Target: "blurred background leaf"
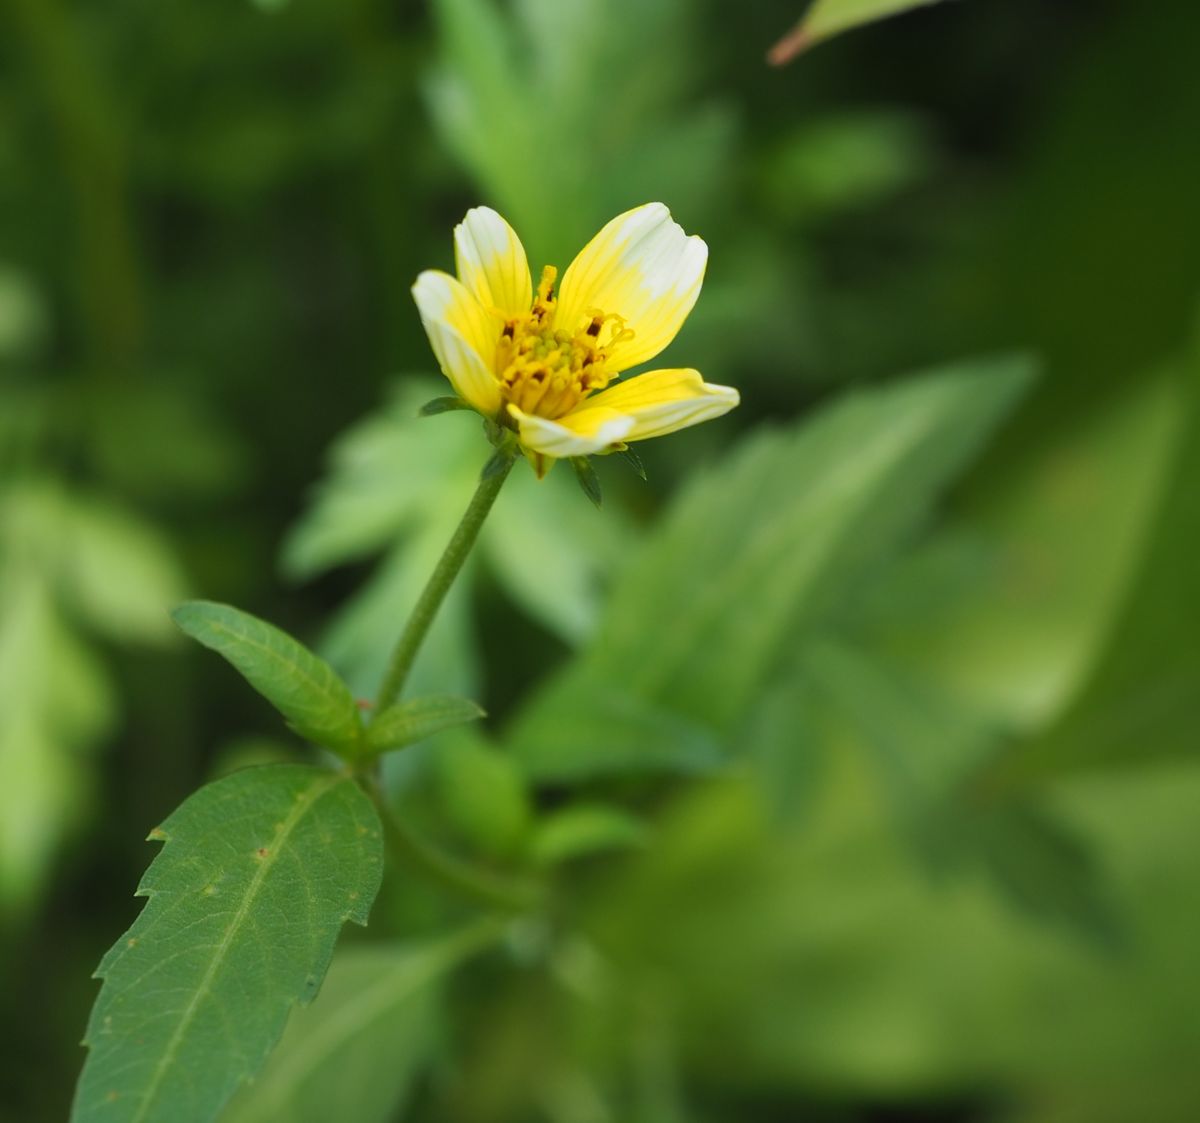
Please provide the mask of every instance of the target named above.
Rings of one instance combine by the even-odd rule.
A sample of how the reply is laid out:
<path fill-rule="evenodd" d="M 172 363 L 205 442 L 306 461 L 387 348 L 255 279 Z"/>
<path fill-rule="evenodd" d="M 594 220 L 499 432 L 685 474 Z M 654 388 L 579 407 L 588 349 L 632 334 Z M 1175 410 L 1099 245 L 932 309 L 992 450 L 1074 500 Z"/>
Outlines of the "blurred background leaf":
<path fill-rule="evenodd" d="M 899 14 L 941 0 L 812 0 L 801 21 L 789 35 L 772 49 L 771 61 L 780 64 L 790 61 L 802 51 L 823 40 L 846 32 L 864 24 Z"/>
<path fill-rule="evenodd" d="M 0 482 L 0 675 L 4 703 L 0 708 L 0 824 L 0 915 L 16 918 L 43 890 L 62 836 L 76 833 L 92 815 L 96 778 L 95 751 L 114 723 L 117 705 L 109 675 L 86 636 L 88 631 L 118 642 L 163 644 L 171 634 L 167 609 L 182 594 L 183 580 L 171 549 L 159 533 L 125 510 L 94 496 L 73 494 L 52 480 L 21 477 Z"/>
<path fill-rule="evenodd" d="M 810 633 L 835 625 L 840 603 L 861 597 L 861 586 L 925 517 L 942 486 L 1012 406 L 1031 376 L 1030 364 L 1015 359 L 951 369 L 840 401 L 805 425 L 754 437 L 725 464 L 699 475 L 615 589 L 600 631 L 579 665 L 564 672 L 511 732 L 514 748 L 535 771 L 561 775 L 580 749 L 553 750 L 554 730 L 594 726 L 588 749 L 587 771 L 646 766 L 654 749 L 622 751 L 622 738 L 681 748 L 666 722 L 690 720 L 727 735 L 746 715 L 758 692 L 769 682 L 783 650 L 796 651 Z M 668 710 L 656 727 L 613 721 L 615 709 L 604 700 L 624 692 L 643 701 L 647 723 L 655 706 Z"/>
<path fill-rule="evenodd" d="M 442 392 L 407 289 L 420 269 L 452 267 L 451 227 L 471 204 L 495 204 L 518 227 L 534 261 L 562 265 L 617 210 L 660 197 L 713 251 L 703 298 L 664 362 L 693 365 L 744 394 L 730 417 L 645 447 L 646 484 L 615 457 L 597 463 L 606 509 L 595 513 L 562 468 L 542 482 L 514 472 L 468 575 L 418 665 L 415 688 L 478 698 L 489 718 L 392 755 L 386 778 L 400 809 L 451 852 L 507 874 L 535 862 L 553 883 L 552 907 L 387 1010 L 355 1055 L 384 1058 L 362 1077 L 362 1110 L 483 1123 L 949 1119 L 986 1123 L 1191 1123 L 1200 1108 L 1196 783 L 1200 657 L 1193 605 L 1198 550 L 1195 307 L 1200 290 L 1200 86 L 1195 81 L 1196 4 L 1061 3 L 943 4 L 873 23 L 775 69 L 762 52 L 805 13 L 795 0 L 743 7 L 664 0 L 440 0 L 424 9 L 363 0 L 205 6 L 18 0 L 0 12 L 0 1041 L 0 1119 L 37 1123 L 65 1117 L 97 956 L 131 921 L 145 833 L 205 777 L 287 755 L 270 711 L 205 652 L 160 647 L 167 605 L 185 592 L 243 605 L 319 648 L 363 695 L 487 455 L 474 417 L 413 415 Z M 411 877 L 382 890 L 366 946 L 350 944 L 295 1043 L 366 995 L 369 970 L 400 979 L 463 923 L 465 910 Z M 899 378 L 961 356 L 1013 353 L 1036 354 L 1042 373 L 1013 413 L 967 378 L 947 397 Z M 716 611 L 750 543 L 766 532 L 781 548 L 738 583 L 743 613 Z M 316 1076 L 288 1094 L 317 1109 L 342 1083 Z M 839 464 L 862 489 L 821 508 Z"/>

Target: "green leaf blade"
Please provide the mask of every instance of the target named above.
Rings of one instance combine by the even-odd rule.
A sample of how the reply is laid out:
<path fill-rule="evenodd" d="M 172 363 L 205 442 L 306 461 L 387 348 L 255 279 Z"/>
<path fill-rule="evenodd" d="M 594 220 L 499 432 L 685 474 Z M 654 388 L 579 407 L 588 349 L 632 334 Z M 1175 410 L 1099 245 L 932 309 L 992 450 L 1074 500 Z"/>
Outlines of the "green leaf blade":
<path fill-rule="evenodd" d="M 473 701 L 455 696 L 435 695 L 401 702 L 384 710 L 370 723 L 367 733 L 367 748 L 372 755 L 403 748 L 443 730 L 480 719 L 486 715 L 484 710 Z"/>
<path fill-rule="evenodd" d="M 509 735 L 513 749 L 527 777 L 542 784 L 578 783 L 613 774 L 649 774 L 658 773 L 703 774 L 717 769 L 723 761 L 722 745 L 711 729 L 673 710 L 647 700 L 606 680 L 593 678 L 583 666 L 556 677 L 519 716 Z"/>
<path fill-rule="evenodd" d="M 282 630 L 232 606 L 203 601 L 191 601 L 180 606 L 171 614 L 181 629 L 198 642 L 221 655 L 284 716 L 301 736 L 344 754 L 357 752 L 362 740 L 362 724 L 353 695 L 331 666 Z"/>
<path fill-rule="evenodd" d="M 536 782 L 575 782 L 606 773 L 655 770 L 694 771 L 718 766 L 733 734 L 780 665 L 836 619 L 854 616 L 863 589 L 924 524 L 938 498 L 1019 400 L 1034 372 L 1029 360 L 1011 357 L 963 363 L 846 397 L 791 428 L 754 436 L 715 470 L 695 478 L 646 546 L 619 576 L 592 648 L 571 669 L 551 679 L 510 726 L 512 748 Z"/>
<path fill-rule="evenodd" d="M 137 889 L 149 900 L 139 917 L 102 960 L 96 975 L 104 980 L 84 1039 L 90 1051 L 76 1094 L 71 1123 L 208 1123 L 242 1082 L 252 1077 L 277 1041 L 293 1004 L 309 1002 L 319 988 L 343 922 L 365 923 L 382 876 L 382 829 L 370 802 L 349 777 L 304 765 L 276 765 L 244 770 L 204 788 L 184 802 L 151 837 L 166 842 Z"/>
<path fill-rule="evenodd" d="M 644 553 L 621 575 L 601 628 L 591 667 L 609 682 L 620 683 L 634 666 L 633 685 L 643 697 L 720 728 L 735 720 L 761 685 L 781 650 L 799 641 L 818 618 L 846 606 L 855 587 L 914 533 L 938 497 L 1015 405 L 1030 382 L 1032 367 L 1026 359 L 1008 358 L 953 366 L 850 397 L 826 408 L 797 428 L 751 441 L 716 472 L 696 479 Z"/>
<path fill-rule="evenodd" d="M 643 822 L 620 807 L 596 802 L 573 804 L 549 815 L 539 824 L 530 846 L 531 856 L 537 865 L 547 867 L 598 854 L 644 847 L 649 839 L 649 831 Z"/>
<path fill-rule="evenodd" d="M 390 944 L 352 947 L 337 955 L 318 1001 L 291 1019 L 280 1045 L 256 1082 L 242 1089 L 221 1117 L 221 1123 L 327 1123 L 344 1115 L 348 1104 L 354 1104 L 354 1123 L 386 1123 L 397 1116 L 422 1066 L 429 1061 L 436 1045 L 441 984 L 455 967 L 499 937 L 502 927 L 490 922 L 425 944 Z"/>

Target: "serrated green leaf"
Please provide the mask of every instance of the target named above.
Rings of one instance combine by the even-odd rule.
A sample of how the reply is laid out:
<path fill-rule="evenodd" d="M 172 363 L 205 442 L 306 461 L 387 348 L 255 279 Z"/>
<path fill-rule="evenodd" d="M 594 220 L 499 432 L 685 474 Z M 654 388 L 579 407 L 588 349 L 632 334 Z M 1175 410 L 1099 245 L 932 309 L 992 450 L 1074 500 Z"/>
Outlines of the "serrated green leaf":
<path fill-rule="evenodd" d="M 259 693 L 274 705 L 300 735 L 323 746 L 348 754 L 361 747 L 362 725 L 357 705 L 350 691 L 331 666 L 282 630 L 232 606 L 195 600 L 177 607 L 171 615 L 187 635 L 225 657 Z"/>
<path fill-rule="evenodd" d="M 442 730 L 485 717 L 485 711 L 473 701 L 455 696 L 442 695 L 416 698 L 398 703 L 381 712 L 367 727 L 366 736 L 367 749 L 372 755 L 403 748 Z"/>
<path fill-rule="evenodd" d="M 395 944 L 347 948 L 336 955 L 317 1001 L 292 1016 L 279 1046 L 253 1084 L 241 1090 L 221 1117 L 221 1123 L 324 1123 L 344 1117 L 353 1104 L 353 1123 L 384 1123 L 397 1117 L 414 1079 L 437 1043 L 439 983 L 457 964 L 497 937 L 498 926 L 490 924 L 425 944 Z"/>
<path fill-rule="evenodd" d="M 90 1050 L 76 1094 L 71 1123 L 210 1123 L 240 1083 L 253 1077 L 278 1039 L 293 1004 L 309 1002 L 317 992 L 344 921 L 365 924 L 382 874 L 382 830 L 371 803 L 350 777 L 309 766 L 276 765 L 244 770 L 199 790 L 150 835 L 165 844 L 140 883 L 137 894 L 149 898 L 137 920 L 104 957 L 96 974 L 104 980 L 84 1038 Z"/>

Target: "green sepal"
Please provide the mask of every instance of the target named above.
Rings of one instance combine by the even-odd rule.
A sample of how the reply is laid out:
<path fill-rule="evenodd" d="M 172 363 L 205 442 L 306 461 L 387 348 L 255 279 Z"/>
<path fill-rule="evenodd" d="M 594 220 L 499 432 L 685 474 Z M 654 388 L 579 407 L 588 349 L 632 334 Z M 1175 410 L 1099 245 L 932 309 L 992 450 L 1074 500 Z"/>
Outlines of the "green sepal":
<path fill-rule="evenodd" d="M 632 468 L 635 473 L 644 481 L 648 479 L 645 467 L 638 453 L 628 446 L 626 446 L 617 450 L 622 457 Z"/>
<path fill-rule="evenodd" d="M 176 623 L 185 633 L 222 656 L 287 719 L 290 726 L 302 737 L 345 756 L 354 756 L 362 749 L 363 733 L 359 709 L 348 687 L 329 664 L 285 632 L 259 618 L 228 605 L 204 601 L 190 601 L 178 606 L 171 614 Z"/>
<path fill-rule="evenodd" d="M 371 756 L 404 748 L 442 730 L 486 717 L 485 711 L 473 701 L 455 696 L 434 695 L 400 702 L 381 712 L 369 725 L 366 732 L 366 749 Z"/>
<path fill-rule="evenodd" d="M 599 509 L 602 505 L 602 492 L 598 477 L 588 457 L 582 456 L 569 458 L 577 479 L 587 498 Z"/>
<path fill-rule="evenodd" d="M 483 426 L 485 434 L 488 440 L 497 450 L 514 452 L 516 445 L 515 435 L 513 430 L 492 417 L 484 417 Z"/>
<path fill-rule="evenodd" d="M 441 396 L 433 399 L 425 403 L 417 413 L 422 417 L 430 417 L 447 412 L 463 410 L 469 410 L 473 408 L 470 404 L 455 396 Z"/>

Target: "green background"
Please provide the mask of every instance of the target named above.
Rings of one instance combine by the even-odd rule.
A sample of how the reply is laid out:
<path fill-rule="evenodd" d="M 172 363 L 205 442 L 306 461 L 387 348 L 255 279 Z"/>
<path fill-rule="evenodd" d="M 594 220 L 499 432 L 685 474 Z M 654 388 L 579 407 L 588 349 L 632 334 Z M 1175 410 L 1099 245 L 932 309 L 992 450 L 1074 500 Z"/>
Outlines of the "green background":
<path fill-rule="evenodd" d="M 540 486 L 519 466 L 416 671 L 421 688 L 478 697 L 489 721 L 399 755 L 387 777 L 398 804 L 445 845 L 499 871 L 554 866 L 554 908 L 452 974 L 460 946 L 435 942 L 471 913 L 405 876 L 386 884 L 368 930 L 349 941 L 423 940 L 409 960 L 353 945 L 312 1011 L 382 988 L 380 1020 L 305 1093 L 237 1104 L 229 1119 L 313 1118 L 644 1123 L 926 1119 L 1026 1123 L 1181 1123 L 1200 1117 L 1200 639 L 1197 297 L 1200 293 L 1200 10 L 1189 0 L 1143 6 L 1112 0 L 961 0 L 850 32 L 775 70 L 764 53 L 799 18 L 798 4 L 667 0 L 395 0 L 7 0 L 0 31 L 0 1120 L 33 1123 L 66 1116 L 100 956 L 138 912 L 131 894 L 152 852 L 141 840 L 196 786 L 242 764 L 306 753 L 224 664 L 174 634 L 166 608 L 189 595 L 236 603 L 314 644 L 365 694 L 489 451 L 472 417 L 412 418 L 420 403 L 443 392 L 407 289 L 421 268 L 452 266 L 451 226 L 480 201 L 505 213 L 538 263 L 560 265 L 619 210 L 659 198 L 712 249 L 705 292 L 667 360 L 741 389 L 743 406 L 722 420 L 642 448 L 648 485 L 616 458 L 597 462 L 606 507 L 596 514 L 561 466 Z M 842 472 L 858 481 L 849 499 L 822 500 Z M 750 545 L 775 543 L 760 571 Z"/>

